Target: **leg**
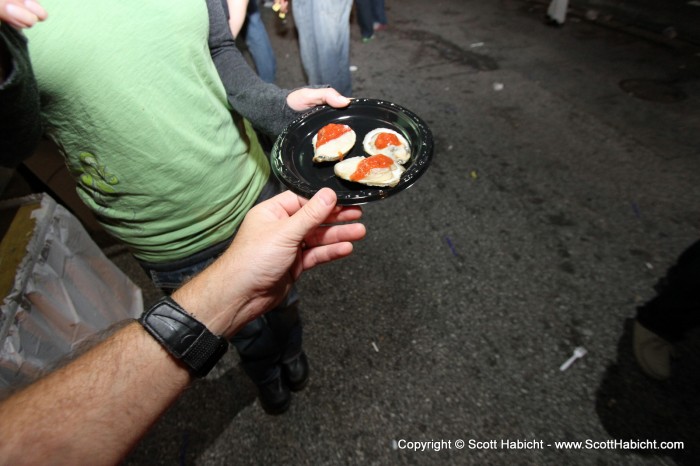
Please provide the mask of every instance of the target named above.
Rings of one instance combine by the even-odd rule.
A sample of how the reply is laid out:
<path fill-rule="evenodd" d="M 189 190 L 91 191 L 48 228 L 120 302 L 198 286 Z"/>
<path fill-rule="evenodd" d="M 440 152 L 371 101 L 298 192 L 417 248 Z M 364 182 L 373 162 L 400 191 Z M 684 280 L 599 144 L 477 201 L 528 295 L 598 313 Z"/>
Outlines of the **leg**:
<path fill-rule="evenodd" d="M 330 85 L 344 95 L 352 96 L 351 80 L 349 68 L 349 17 L 352 4 L 352 0 L 325 0 L 321 1 L 307 0 L 295 0 L 292 4 L 295 21 L 299 34 L 299 43 L 302 62 L 310 84 L 314 85 L 325 84 Z"/>
<path fill-rule="evenodd" d="M 552 20 L 561 25 L 565 22 L 568 5 L 568 0 L 551 0 L 550 4 L 548 8 L 547 13 L 548 18 Z"/>
<path fill-rule="evenodd" d="M 294 20 L 298 33 L 299 44 L 301 61 L 309 84 L 320 83 L 316 33 L 315 26 L 315 17 L 316 13 L 313 0 L 293 0 L 292 5 Z"/>
<path fill-rule="evenodd" d="M 638 309 L 637 318 L 640 324 L 672 343 L 681 339 L 687 330 L 700 325 L 700 240 L 683 252 L 675 264 L 668 271 L 665 277 L 660 280 L 656 286 L 657 295 L 651 300 Z"/>
<path fill-rule="evenodd" d="M 371 4 L 371 0 L 355 0 L 357 19 L 360 29 L 362 39 L 372 38 L 374 31 L 374 16 L 372 12 L 373 6 Z"/>
<path fill-rule="evenodd" d="M 319 56 L 320 72 L 322 81 L 330 85 L 343 95 L 352 96 L 349 53 L 350 31 L 349 18 L 353 0 L 342 0 L 328 1 L 324 0 L 316 3 L 321 16 L 316 17 L 321 20 L 317 25 L 319 45 Z"/>
<path fill-rule="evenodd" d="M 689 329 L 700 326 L 700 240 L 684 251 L 674 266 L 669 269 L 665 277 L 660 280 L 656 286 L 657 295 L 651 300 L 638 308 L 636 321 L 634 327 L 634 354 L 641 368 L 648 376 L 661 380 L 668 379 L 671 375 L 671 362 L 672 344 L 680 340 Z"/>
<path fill-rule="evenodd" d="M 387 20 L 385 6 L 385 0 L 372 0 L 373 19 L 374 23 L 375 23 L 381 26 L 386 26 L 388 22 Z M 376 25 L 372 25 L 375 27 L 376 29 Z"/>
<path fill-rule="evenodd" d="M 298 308 L 298 293 L 294 287 L 285 300 L 279 306 L 265 314 L 268 326 L 271 329 L 280 345 L 280 360 L 284 362 L 298 357 L 302 350 L 302 323 Z"/>
<path fill-rule="evenodd" d="M 302 347 L 302 327 L 297 305 L 295 304 L 286 308 L 276 311 L 272 311 L 266 314 L 268 325 L 277 335 L 278 341 L 283 342 L 285 346 L 282 351 L 280 363 L 283 380 L 292 391 L 298 391 L 304 388 L 308 382 L 309 374 L 309 368 L 307 359 Z"/>
<path fill-rule="evenodd" d="M 230 340 L 240 355 L 242 368 L 256 385 L 269 383 L 280 376 L 280 370 L 278 365 L 280 358 L 281 348 L 277 340 L 277 336 L 268 325 L 264 316 L 249 323 Z"/>
<path fill-rule="evenodd" d="M 256 10 L 247 15 L 245 30 L 245 41 L 253 59 L 257 71 L 262 80 L 269 83 L 274 83 L 276 72 L 276 59 L 266 29 L 259 12 Z"/>

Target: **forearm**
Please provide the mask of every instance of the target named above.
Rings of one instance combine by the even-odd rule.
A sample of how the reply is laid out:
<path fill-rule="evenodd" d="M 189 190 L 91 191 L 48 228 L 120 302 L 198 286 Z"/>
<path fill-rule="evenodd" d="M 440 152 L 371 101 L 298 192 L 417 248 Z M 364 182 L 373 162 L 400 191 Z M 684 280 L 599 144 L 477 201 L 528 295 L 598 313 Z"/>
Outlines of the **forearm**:
<path fill-rule="evenodd" d="M 248 64 L 236 46 L 232 35 L 220 0 L 207 0 L 209 11 L 210 25 L 209 46 L 212 57 L 227 94 L 228 100 L 234 110 L 247 119 L 257 128 L 268 134 L 275 136 L 281 132 L 299 113 L 291 109 L 287 104 L 286 99 L 290 91 L 285 90 L 261 80 Z"/>
<path fill-rule="evenodd" d="M 228 22 L 233 37 L 237 37 L 241 30 L 246 19 L 248 4 L 248 0 L 227 0 L 229 13 Z"/>
<path fill-rule="evenodd" d="M 68 365 L 51 374 L 0 404 L 0 457 L 8 464 L 43 464 L 50 458 L 59 458 L 63 464 L 115 464 L 127 453 L 191 381 L 190 373 L 163 349 L 138 323 L 134 322 Z"/>

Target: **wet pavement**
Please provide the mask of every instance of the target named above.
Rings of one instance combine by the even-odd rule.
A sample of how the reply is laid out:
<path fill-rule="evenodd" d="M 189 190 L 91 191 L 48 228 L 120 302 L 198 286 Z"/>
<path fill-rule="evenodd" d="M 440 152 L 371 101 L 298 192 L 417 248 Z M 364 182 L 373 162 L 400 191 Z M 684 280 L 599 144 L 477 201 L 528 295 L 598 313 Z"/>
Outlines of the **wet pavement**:
<path fill-rule="evenodd" d="M 662 36 L 642 35 L 572 16 L 563 28 L 546 27 L 542 20 L 547 3 L 535 1 L 387 0 L 390 28 L 363 45 L 353 24 L 352 61 L 355 96 L 389 100 L 412 110 L 429 124 L 435 139 L 434 161 L 425 175 L 408 191 L 364 207 L 368 235 L 351 258 L 307 273 L 299 284 L 305 320 L 305 346 L 313 370 L 309 387 L 294 396 L 290 411 L 279 417 L 264 414 L 233 350 L 208 378 L 193 385 L 128 458 L 127 465 L 353 464 L 616 464 L 697 464 L 700 459 L 699 334 L 693 330 L 679 346 L 672 379 L 662 383 L 646 378 L 636 367 L 631 350 L 631 325 L 636 307 L 653 296 L 653 285 L 684 248 L 699 238 L 700 224 L 700 50 L 690 44 Z M 273 36 L 280 86 L 294 89 L 304 83 L 293 31 Z M 119 246 L 107 251 L 143 288 L 148 302 L 158 296 Z M 588 352 L 563 372 L 560 367 L 580 345 Z M 651 449 L 648 442 L 681 441 L 685 448 Z M 565 441 L 582 442 L 581 448 L 554 444 Z M 270 10 L 263 16 L 274 31 Z"/>

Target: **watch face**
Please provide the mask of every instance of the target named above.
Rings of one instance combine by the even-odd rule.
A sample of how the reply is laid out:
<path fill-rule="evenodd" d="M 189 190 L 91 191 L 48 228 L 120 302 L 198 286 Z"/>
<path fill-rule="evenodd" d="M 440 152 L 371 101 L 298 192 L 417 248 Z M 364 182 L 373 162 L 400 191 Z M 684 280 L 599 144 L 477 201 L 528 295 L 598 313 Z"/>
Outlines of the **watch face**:
<path fill-rule="evenodd" d="M 213 334 L 203 325 L 170 298 L 166 297 L 144 313 L 139 321 L 142 325 L 168 352 L 187 366 L 193 376 L 198 377 L 206 376 L 228 349 L 228 339 Z"/>

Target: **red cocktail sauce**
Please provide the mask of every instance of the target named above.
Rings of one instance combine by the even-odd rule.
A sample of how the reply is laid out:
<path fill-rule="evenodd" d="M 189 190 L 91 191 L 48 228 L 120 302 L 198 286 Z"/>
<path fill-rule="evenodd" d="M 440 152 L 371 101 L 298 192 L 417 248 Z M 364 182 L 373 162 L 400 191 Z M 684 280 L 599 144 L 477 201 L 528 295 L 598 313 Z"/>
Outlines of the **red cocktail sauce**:
<path fill-rule="evenodd" d="M 362 179 L 374 168 L 388 168 L 395 162 L 391 158 L 381 154 L 365 158 L 359 163 L 355 172 L 350 176 L 350 180 L 354 181 L 358 181 Z"/>
<path fill-rule="evenodd" d="M 395 146 L 400 146 L 401 144 L 398 138 L 395 134 L 389 133 L 380 133 L 375 140 L 375 147 L 378 149 L 383 149 L 390 145 Z"/>
<path fill-rule="evenodd" d="M 348 132 L 352 129 L 346 125 L 338 124 L 328 124 L 322 128 L 318 133 L 316 141 L 316 148 L 317 148 L 330 141 L 339 137 L 343 134 Z"/>

